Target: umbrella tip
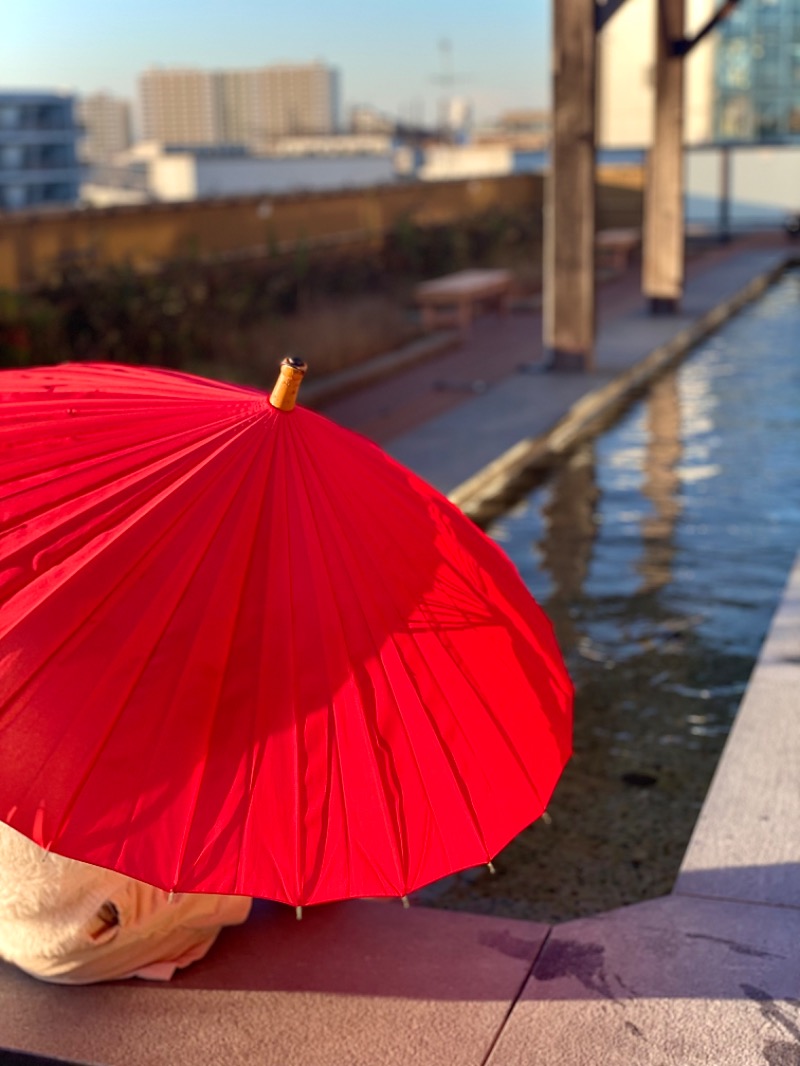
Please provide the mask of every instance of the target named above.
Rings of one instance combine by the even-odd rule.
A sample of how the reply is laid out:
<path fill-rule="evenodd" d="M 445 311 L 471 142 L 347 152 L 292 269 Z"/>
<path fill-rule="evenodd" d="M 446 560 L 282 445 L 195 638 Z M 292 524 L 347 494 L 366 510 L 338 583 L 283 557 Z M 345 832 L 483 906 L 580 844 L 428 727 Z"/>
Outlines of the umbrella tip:
<path fill-rule="evenodd" d="M 295 405 L 300 385 L 307 370 L 307 365 L 303 360 L 293 356 L 287 356 L 281 361 L 279 376 L 270 396 L 270 403 L 277 409 L 284 411 L 291 411 Z"/>
<path fill-rule="evenodd" d="M 302 920 L 303 914 L 303 910 L 302 906 L 296 906 L 295 911 L 296 916 L 296 920 L 298 921 Z"/>

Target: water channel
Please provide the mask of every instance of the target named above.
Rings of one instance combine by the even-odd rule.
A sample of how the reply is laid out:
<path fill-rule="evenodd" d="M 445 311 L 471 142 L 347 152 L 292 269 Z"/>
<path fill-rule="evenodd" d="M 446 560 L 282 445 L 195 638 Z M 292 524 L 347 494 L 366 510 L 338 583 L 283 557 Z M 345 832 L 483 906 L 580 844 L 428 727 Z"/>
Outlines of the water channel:
<path fill-rule="evenodd" d="M 682 366 L 658 381 L 644 399 L 611 428 L 583 448 L 488 531 L 501 543 L 552 620 L 577 689 L 575 751 L 545 818 L 522 833 L 497 857 L 495 876 L 482 869 L 453 876 L 417 894 L 424 904 L 552 922 L 588 914 L 669 892 L 755 660 L 800 544 L 800 273 L 792 272 L 694 352 Z"/>

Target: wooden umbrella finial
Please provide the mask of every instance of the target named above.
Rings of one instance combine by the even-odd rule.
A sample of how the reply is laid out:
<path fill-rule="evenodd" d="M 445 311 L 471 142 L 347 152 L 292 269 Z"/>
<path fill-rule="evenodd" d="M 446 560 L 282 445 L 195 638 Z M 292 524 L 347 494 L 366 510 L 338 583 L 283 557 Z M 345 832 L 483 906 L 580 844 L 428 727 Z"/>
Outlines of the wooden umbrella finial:
<path fill-rule="evenodd" d="M 303 360 L 292 356 L 287 356 L 282 360 L 278 379 L 270 396 L 270 404 L 281 411 L 291 411 L 295 406 L 300 385 L 307 370 L 307 365 Z"/>

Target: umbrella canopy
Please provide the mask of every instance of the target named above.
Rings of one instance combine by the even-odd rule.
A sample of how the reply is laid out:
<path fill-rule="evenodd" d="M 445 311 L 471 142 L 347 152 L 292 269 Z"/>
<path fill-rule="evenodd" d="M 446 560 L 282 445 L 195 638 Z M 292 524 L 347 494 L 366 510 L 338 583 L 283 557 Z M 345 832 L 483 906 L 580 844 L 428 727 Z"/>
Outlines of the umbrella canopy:
<path fill-rule="evenodd" d="M 570 752 L 572 689 L 549 623 L 503 552 L 444 497 L 365 439 L 281 398 L 246 388 L 163 370 L 83 364 L 0 373 L 0 817 L 44 847 L 171 890 L 247 894 L 301 905 L 358 896 L 402 895 L 448 873 L 487 861 L 543 811 Z"/>

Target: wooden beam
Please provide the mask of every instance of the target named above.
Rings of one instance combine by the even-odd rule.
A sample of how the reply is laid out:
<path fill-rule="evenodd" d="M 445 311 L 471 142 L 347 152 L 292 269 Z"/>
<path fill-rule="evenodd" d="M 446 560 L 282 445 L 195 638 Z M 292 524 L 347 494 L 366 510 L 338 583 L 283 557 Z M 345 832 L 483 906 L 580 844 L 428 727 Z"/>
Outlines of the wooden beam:
<path fill-rule="evenodd" d="M 553 108 L 551 164 L 546 186 L 544 260 L 544 344 L 551 369 L 582 370 L 592 369 L 595 333 L 595 281 L 594 258 L 595 224 L 595 109 L 596 45 L 594 0 L 553 0 Z"/>
<path fill-rule="evenodd" d="M 655 76 L 655 115 L 653 144 L 648 157 L 645 194 L 643 260 L 643 289 L 651 311 L 656 313 L 677 311 L 682 294 L 684 275 L 683 153 L 683 58 L 672 53 L 671 42 L 683 36 L 685 13 L 685 0 L 656 0 L 658 7 Z"/>
<path fill-rule="evenodd" d="M 697 33 L 691 38 L 680 37 L 671 41 L 672 55 L 686 56 L 704 39 L 706 35 L 715 29 L 717 25 L 729 16 L 737 5 L 740 0 L 725 0 L 721 7 Z"/>

